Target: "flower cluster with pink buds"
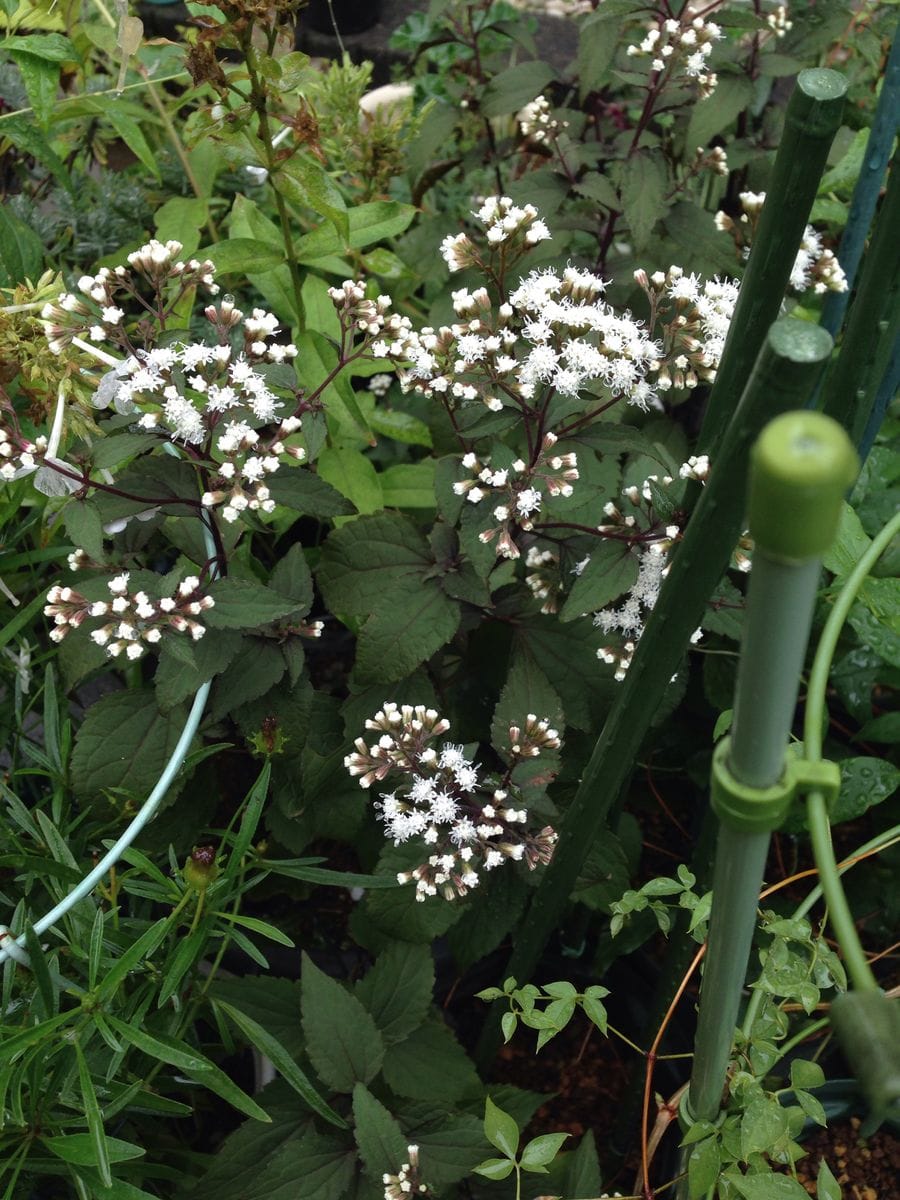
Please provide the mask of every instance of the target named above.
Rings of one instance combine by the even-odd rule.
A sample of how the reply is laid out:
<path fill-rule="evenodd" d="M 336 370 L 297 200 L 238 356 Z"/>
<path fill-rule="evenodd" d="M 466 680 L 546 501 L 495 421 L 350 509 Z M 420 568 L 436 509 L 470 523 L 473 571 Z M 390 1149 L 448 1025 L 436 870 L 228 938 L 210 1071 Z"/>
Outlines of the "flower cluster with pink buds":
<path fill-rule="evenodd" d="M 547 432 L 534 465 L 529 466 L 521 459 L 515 460 L 509 467 L 495 470 L 491 468 L 489 460 L 481 460 L 471 451 L 462 457 L 462 466 L 473 472 L 473 477 L 453 484 L 454 492 L 465 497 L 468 502 L 478 504 L 488 496 L 493 506 L 492 512 L 493 523 L 478 535 L 484 544 L 496 541 L 497 555 L 513 559 L 519 557 L 520 552 L 513 538 L 513 526 L 529 532 L 534 527 L 533 517 L 540 512 L 545 492 L 551 496 L 569 497 L 573 491 L 572 483 L 578 479 L 577 456 L 573 451 L 559 456 L 551 453 L 558 439 L 554 434 Z"/>
<path fill-rule="evenodd" d="M 440 251 L 451 273 L 471 267 L 485 269 L 491 266 L 498 247 L 502 246 L 507 266 L 533 246 L 551 237 L 550 231 L 532 204 L 520 206 L 507 196 L 493 196 L 485 199 L 472 214 L 484 228 L 485 247 L 481 248 L 464 233 L 446 236 L 441 244 Z"/>
<path fill-rule="evenodd" d="M 451 725 L 432 708 L 387 702 L 365 725 L 375 737 L 369 745 L 363 737 L 356 739 L 354 751 L 345 757 L 344 765 L 365 789 L 393 774 L 402 777 L 393 792 L 382 793 L 374 806 L 395 846 L 419 837 L 430 852 L 423 864 L 397 875 L 401 884 L 415 881 L 417 901 L 439 893 L 450 901 L 477 886 L 483 872 L 489 872 L 509 861 L 526 863 L 530 869 L 550 861 L 557 836 L 549 825 L 533 833 L 527 827 L 529 818 L 511 778 L 516 762 L 560 748 L 560 736 L 547 721 L 529 713 L 522 725 L 510 725 L 504 756 L 510 764 L 503 778 L 485 776 L 458 744 L 432 745 Z"/>
<path fill-rule="evenodd" d="M 700 97 L 705 98 L 712 94 L 718 82 L 716 74 L 709 70 L 709 59 L 715 42 L 723 37 L 722 28 L 715 23 L 699 16 L 684 21 L 673 18 L 661 18 L 649 28 L 641 43 L 627 47 L 628 57 L 651 57 L 651 71 L 657 74 L 665 73 L 671 78 L 683 78 L 696 80 Z"/>
<path fill-rule="evenodd" d="M 829 291 L 841 293 L 847 291 L 848 285 L 845 274 L 835 254 L 824 245 L 822 236 L 811 225 L 807 225 L 791 271 L 789 288 L 798 295 L 811 289 L 817 295 Z M 716 228 L 731 235 L 742 258 L 748 258 L 766 196 L 764 192 L 747 192 L 740 193 L 739 198 L 743 212 L 738 221 L 734 221 L 728 214 L 720 210 L 715 217 Z"/>
<path fill-rule="evenodd" d="M 739 285 L 733 281 L 716 278 L 702 282 L 696 274 L 686 274 L 681 267 L 672 264 L 666 272 L 658 271 L 649 276 L 642 268 L 634 272 L 635 280 L 649 298 L 651 328 L 662 340 L 662 350 L 656 385 L 659 391 L 693 389 L 700 383 L 714 380 L 721 358 L 739 292 Z"/>
<path fill-rule="evenodd" d="M 521 109 L 516 118 L 523 136 L 532 143 L 540 144 L 552 140 L 563 130 L 568 127 L 568 122 L 564 120 L 560 121 L 553 117 L 550 105 L 545 96 L 540 95 Z"/>
<path fill-rule="evenodd" d="M 220 290 L 214 281 L 215 266 L 208 260 L 181 260 L 182 243 L 172 240 L 163 243 L 154 239 L 127 257 L 128 266 L 103 267 L 94 275 L 83 275 L 77 282 L 77 293 L 62 293 L 57 300 L 44 306 L 41 315 L 51 351 L 59 354 L 74 340 L 85 336 L 93 343 L 109 341 L 126 350 L 132 347 L 126 324 L 138 311 L 142 316 L 149 306 L 143 298 L 149 289 L 157 302 L 150 310 L 170 314 L 179 301 L 190 289 L 201 286 L 214 295 Z"/>
<path fill-rule="evenodd" d="M 558 597 L 563 588 L 559 575 L 559 557 L 554 551 L 533 546 L 526 553 L 525 564 L 529 571 L 524 578 L 535 599 L 542 601 L 541 612 L 546 615 L 555 613 L 559 608 Z"/>
<path fill-rule="evenodd" d="M 384 1200 L 407 1200 L 412 1196 L 428 1197 L 429 1193 L 426 1184 L 421 1181 L 419 1162 L 419 1149 L 417 1145 L 407 1145 L 408 1161 L 401 1166 L 397 1174 L 383 1173 L 382 1180 L 384 1187 Z"/>
<path fill-rule="evenodd" d="M 30 474 L 38 469 L 48 447 L 48 439 L 43 436 L 38 437 L 34 442 L 8 430 L 0 424 L 0 482 L 10 482 L 24 475 Z"/>
<path fill-rule="evenodd" d="M 199 577 L 191 576 L 181 581 L 173 596 L 155 600 L 142 590 L 133 593 L 128 590 L 129 573 L 125 572 L 109 581 L 107 585 L 111 600 L 91 601 L 71 587 L 56 585 L 48 592 L 44 615 L 54 619 L 54 627 L 50 634 L 52 641 L 61 642 L 71 630 L 80 627 L 87 618 L 104 618 L 104 624 L 91 632 L 91 639 L 114 658 L 123 654 L 130 660 L 140 659 L 149 646 L 160 642 L 164 633 L 185 633 L 196 641 L 204 636 L 206 629 L 196 618 L 214 606 L 213 597 L 203 594 Z"/>
<path fill-rule="evenodd" d="M 390 311 L 393 302 L 389 296 L 381 295 L 374 300 L 366 298 L 364 284 L 351 280 L 345 280 L 340 287 L 329 288 L 329 294 L 339 317 L 343 334 L 362 334 L 369 342 L 368 349 L 373 357 L 386 359 L 399 363 L 407 362 L 409 356 L 408 351 L 415 343 L 411 333 L 411 323 L 409 318 Z"/>
<path fill-rule="evenodd" d="M 300 417 L 284 418 L 274 433 L 265 439 L 245 421 L 230 421 L 215 438 L 213 453 L 221 459 L 209 490 L 205 492 L 200 500 L 205 507 L 214 507 L 222 504 L 221 515 L 226 522 L 233 523 L 246 510 L 268 512 L 274 511 L 275 504 L 265 480 L 277 471 L 280 465 L 280 456 L 286 454 L 301 463 L 305 458 L 305 449 L 286 444 L 285 440 L 301 428 Z"/>

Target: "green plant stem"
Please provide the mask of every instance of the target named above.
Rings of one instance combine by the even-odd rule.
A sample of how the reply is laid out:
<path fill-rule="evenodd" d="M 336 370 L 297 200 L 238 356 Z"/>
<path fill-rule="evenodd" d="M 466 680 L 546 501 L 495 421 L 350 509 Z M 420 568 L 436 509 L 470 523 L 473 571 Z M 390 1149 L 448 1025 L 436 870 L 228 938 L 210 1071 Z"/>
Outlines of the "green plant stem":
<path fill-rule="evenodd" d="M 91 92 L 89 97 L 94 98 L 105 95 L 112 95 L 119 96 L 129 91 L 148 87 L 149 79 L 141 82 L 126 85 L 121 89 L 114 87 Z M 34 110 L 31 106 L 21 108 L 0 114 L 0 131 L 4 121 L 20 116 L 33 115 Z M 191 79 L 187 70 L 156 78 L 153 82 L 158 84 L 177 81 L 183 81 Z M 71 96 L 60 97 L 55 102 L 55 112 L 65 108 L 66 104 L 80 103 L 84 97 L 80 92 Z"/>
<path fill-rule="evenodd" d="M 839 353 L 824 383 L 823 411 L 843 421 L 854 445 L 861 446 L 881 382 L 888 370 L 893 350 L 900 335 L 900 239 L 897 232 L 900 227 L 900 148 L 895 153 L 890 167 L 886 194 L 873 228 L 870 243 L 861 270 L 858 288 L 851 305 Z"/>
<path fill-rule="evenodd" d="M 769 419 L 803 402 L 830 351 L 831 339 L 821 328 L 788 319 L 773 326 L 722 443 L 708 483 L 688 525 L 605 726 L 582 773 L 581 783 L 562 821 L 558 845 L 520 929 L 505 975 L 525 982 L 531 977 L 545 944 L 556 928 L 595 837 L 625 788 L 658 701 L 682 663 L 692 633 L 700 623 L 708 599 L 726 567 L 741 530 L 744 511 L 746 469 L 750 446 Z M 481 1066 L 488 1064 L 500 1042 L 499 1011 L 490 1012 L 476 1053 Z"/>
<path fill-rule="evenodd" d="M 823 629 L 810 676 L 804 724 L 805 755 L 812 761 L 820 761 L 822 756 L 822 729 L 828 676 L 836 646 L 845 621 L 860 589 L 878 559 L 900 530 L 900 514 L 897 514 L 873 541 L 846 579 Z M 857 991 L 878 990 L 878 984 L 865 957 L 841 883 L 832 844 L 826 803 L 821 792 L 811 792 L 807 800 L 807 811 L 812 843 L 822 889 L 829 911 L 829 919 L 841 948 L 850 978 Z"/>
<path fill-rule="evenodd" d="M 267 95 L 255 65 L 254 52 L 246 37 L 242 45 L 250 86 L 250 104 L 257 116 L 259 128 L 259 137 L 264 149 L 268 179 L 271 184 L 279 219 L 287 262 L 291 277 L 297 321 L 301 331 L 305 325 L 302 291 L 302 278 L 296 256 L 290 218 L 285 200 L 276 183 L 277 165 L 267 107 Z"/>
<path fill-rule="evenodd" d="M 820 69 L 801 71 L 787 108 L 783 132 L 765 202 L 698 441 L 698 452 L 716 454 L 718 442 L 726 430 L 743 386 L 771 324 L 777 319 L 833 137 L 840 125 L 846 87 L 844 78 L 832 70 Z"/>

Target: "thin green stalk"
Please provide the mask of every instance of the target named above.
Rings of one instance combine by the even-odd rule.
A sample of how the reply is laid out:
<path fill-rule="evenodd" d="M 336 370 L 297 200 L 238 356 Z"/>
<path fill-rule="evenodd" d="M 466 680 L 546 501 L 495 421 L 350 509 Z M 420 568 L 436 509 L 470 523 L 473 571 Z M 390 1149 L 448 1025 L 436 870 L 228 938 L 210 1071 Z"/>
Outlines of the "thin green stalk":
<path fill-rule="evenodd" d="M 121 89 L 114 87 L 90 92 L 91 99 L 101 96 L 110 95 L 119 96 L 130 91 L 147 87 L 150 81 L 145 80 L 127 85 Z M 0 114 L 0 132 L 2 132 L 2 123 L 15 117 L 33 115 L 34 110 L 30 105 L 19 109 Z M 71 96 L 58 98 L 55 102 L 54 112 L 58 114 L 60 110 L 64 110 L 67 105 L 81 102 L 84 97 L 80 92 Z M 153 82 L 159 84 L 177 81 L 189 80 L 190 76 L 186 69 L 169 75 L 157 77 Z"/>
<path fill-rule="evenodd" d="M 900 154 L 899 147 L 892 160 L 886 194 L 873 228 L 870 244 L 863 263 L 858 289 L 853 299 L 838 356 L 825 380 L 823 411 L 843 421 L 855 445 L 861 445 L 880 384 L 886 373 L 900 330 Z"/>
<path fill-rule="evenodd" d="M 877 560 L 900 531 L 900 512 L 873 541 L 847 578 L 827 620 L 821 636 L 810 676 L 804 724 L 804 751 L 807 759 L 820 762 L 822 755 L 822 736 L 827 680 L 837 642 L 853 602 Z M 807 811 L 813 848 L 832 927 L 839 942 L 849 975 L 857 991 L 878 991 L 878 984 L 865 956 L 840 880 L 832 844 L 826 803 L 820 791 L 808 795 Z"/>
<path fill-rule="evenodd" d="M 593 841 L 626 786 L 659 698 L 681 665 L 691 634 L 700 623 L 709 597 L 724 571 L 742 529 L 747 463 L 750 447 L 765 424 L 774 416 L 803 403 L 831 349 L 831 338 L 815 325 L 788 319 L 772 327 L 738 408 L 725 435 L 708 482 L 692 516 L 606 724 L 583 771 L 580 786 L 565 815 L 553 860 L 547 869 L 514 944 L 513 953 L 505 973 L 523 983 L 531 977 L 545 944 L 556 928 Z M 500 1042 L 500 1011 L 493 1009 L 484 1027 L 478 1051 L 479 1062 L 486 1066 Z"/>
<path fill-rule="evenodd" d="M 708 402 L 699 440 L 699 452 L 714 453 L 735 408 L 741 391 L 771 324 L 777 319 L 833 137 L 839 128 L 847 85 L 843 77 L 827 68 L 801 71 L 786 111 L 785 126 L 725 347 Z"/>

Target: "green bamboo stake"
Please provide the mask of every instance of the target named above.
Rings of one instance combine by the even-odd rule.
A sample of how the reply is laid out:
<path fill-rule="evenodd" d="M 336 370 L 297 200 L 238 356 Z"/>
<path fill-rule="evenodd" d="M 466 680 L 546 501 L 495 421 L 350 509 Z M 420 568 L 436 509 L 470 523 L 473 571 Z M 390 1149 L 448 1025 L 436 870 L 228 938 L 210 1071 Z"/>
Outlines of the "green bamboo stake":
<path fill-rule="evenodd" d="M 580 786 L 564 816 L 554 857 L 539 886 L 518 936 L 505 974 L 523 982 L 531 977 L 547 940 L 555 930 L 595 836 L 626 785 L 659 698 L 682 662 L 691 634 L 700 623 L 708 599 L 725 570 L 743 526 L 746 468 L 750 447 L 768 420 L 805 401 L 831 352 L 832 340 L 824 330 L 805 322 L 785 318 L 773 326 L 724 437 L 707 484 L 703 490 L 611 712 L 582 775 Z M 487 1020 L 478 1049 L 479 1063 L 487 1065 L 500 1042 L 498 1009 Z"/>
<path fill-rule="evenodd" d="M 771 324 L 777 320 L 831 143 L 841 121 L 847 84 L 841 75 L 828 69 L 802 70 L 787 107 L 784 130 L 728 336 L 709 400 L 700 435 L 698 453 L 713 453 L 729 421 Z"/>
<path fill-rule="evenodd" d="M 855 477 L 859 464 L 848 438 L 838 423 L 817 413 L 788 413 L 768 425 L 753 450 L 749 501 L 750 523 L 755 549 L 737 686 L 732 737 L 718 747 L 714 760 L 713 801 L 720 823 L 713 883 L 713 902 L 690 1088 L 686 1105 L 687 1119 L 714 1121 L 719 1112 L 756 919 L 758 900 L 772 830 L 780 825 L 792 800 L 786 753 L 819 581 L 821 558 L 836 535 L 844 493 Z"/>
<path fill-rule="evenodd" d="M 888 369 L 891 355 L 900 332 L 900 148 L 892 160 L 885 197 L 873 227 L 870 244 L 864 260 L 857 292 L 853 299 L 838 356 L 825 380 L 823 412 L 844 421 L 855 445 L 861 445 L 880 384 Z"/>

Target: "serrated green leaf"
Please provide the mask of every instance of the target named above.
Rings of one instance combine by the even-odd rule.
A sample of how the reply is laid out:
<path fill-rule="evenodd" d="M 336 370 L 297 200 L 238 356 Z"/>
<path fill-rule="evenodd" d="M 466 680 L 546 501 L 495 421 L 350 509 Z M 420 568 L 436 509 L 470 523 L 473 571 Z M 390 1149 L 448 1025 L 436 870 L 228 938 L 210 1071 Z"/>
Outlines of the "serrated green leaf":
<path fill-rule="evenodd" d="M 554 77 L 555 73 L 549 65 L 540 61 L 520 62 L 500 72 L 492 77 L 481 98 L 480 110 L 488 118 L 516 112 L 540 94 Z"/>
<path fill-rule="evenodd" d="M 352 502 L 358 512 L 365 514 L 376 513 L 384 507 L 380 478 L 371 461 L 359 450 L 350 448 L 326 447 L 321 453 L 317 461 L 319 476 L 334 487 L 338 492 Z"/>
<path fill-rule="evenodd" d="M 754 96 L 754 84 L 743 75 L 720 74 L 714 95 L 700 100 L 693 105 L 685 142 L 687 150 L 691 153 L 698 148 L 705 148 L 712 137 L 727 127 L 752 103 Z"/>
<path fill-rule="evenodd" d="M 351 1093 L 356 1082 L 368 1083 L 381 1067 L 385 1053 L 381 1035 L 373 1019 L 359 1001 L 317 967 L 304 952 L 301 985 L 301 1010 L 309 1057 L 321 1079 L 337 1091 Z"/>
<path fill-rule="evenodd" d="M 204 624 L 211 628 L 222 629 L 255 629 L 288 616 L 297 611 L 297 605 L 272 589 L 260 584 L 240 579 L 227 578 L 215 581 L 207 591 L 214 598 L 215 606 L 204 613 Z"/>
<path fill-rule="evenodd" d="M 340 238 L 335 230 L 322 226 L 297 240 L 295 248 L 297 260 L 302 263 L 310 263 L 322 258 L 343 253 L 346 246 L 352 249 L 363 249 L 385 238 L 393 237 L 405 230 L 415 217 L 417 210 L 414 206 L 392 201 L 377 201 L 355 206 L 348 211 L 349 235 L 345 238 Z"/>
<path fill-rule="evenodd" d="M 639 566 L 637 557 L 623 544 L 610 541 L 601 543 L 599 547 L 591 552 L 590 559 L 575 580 L 559 616 L 560 621 L 567 622 L 605 607 L 629 591 L 637 578 Z"/>
<path fill-rule="evenodd" d="M 10 56 L 18 65 L 22 80 L 37 123 L 44 129 L 48 130 L 59 85 L 60 65 L 58 61 L 52 61 L 34 54 L 15 49 L 7 49 Z"/>
<path fill-rule="evenodd" d="M 218 274 L 238 274 L 245 275 L 252 272 L 261 273 L 271 270 L 284 262 L 284 250 L 265 241 L 248 238 L 232 238 L 203 249 L 202 254 L 214 263 Z"/>
<path fill-rule="evenodd" d="M 269 482 L 271 496 L 276 502 L 302 514 L 322 519 L 353 514 L 353 505 L 328 483 L 309 469 L 280 470 Z"/>
<path fill-rule="evenodd" d="M 357 1083 L 353 1090 L 354 1134 L 361 1157 L 367 1172 L 373 1180 L 380 1182 L 385 1173 L 396 1174 L 403 1162 L 407 1161 L 407 1140 L 398 1123 L 385 1107 L 373 1096 L 363 1084 Z"/>
<path fill-rule="evenodd" d="M 668 177 L 664 159 L 656 151 L 639 151 L 621 163 L 619 173 L 619 188 L 624 215 L 629 227 L 635 248 L 640 251 L 646 245 L 655 226 L 665 212 Z"/>
<path fill-rule="evenodd" d="M 293 203 L 303 205 L 326 218 L 331 222 L 343 244 L 348 243 L 350 236 L 349 214 L 341 191 L 321 164 L 307 154 L 300 152 L 281 165 L 278 173 L 273 178 L 274 186 Z"/>
<path fill-rule="evenodd" d="M 401 1040 L 421 1025 L 431 1005 L 434 985 L 434 966 L 430 948 L 412 943 L 394 942 L 380 952 L 373 967 L 357 985 L 355 994 L 371 1015 L 387 1043 Z"/>
<path fill-rule="evenodd" d="M 414 1099 L 449 1102 L 479 1095 L 482 1087 L 474 1067 L 446 1025 L 438 1018 L 430 1018 L 404 1040 L 388 1047 L 384 1061 L 383 1072 L 385 1081 L 396 1094 Z"/>
<path fill-rule="evenodd" d="M 360 682 L 392 681 L 404 678 L 453 638 L 460 623 L 459 604 L 447 597 L 436 580 L 423 581 L 416 590 L 382 597 L 377 607 L 359 631 L 355 672 Z"/>

